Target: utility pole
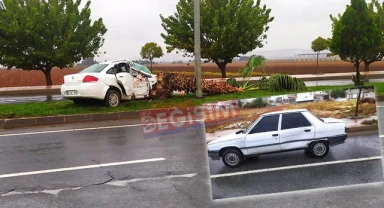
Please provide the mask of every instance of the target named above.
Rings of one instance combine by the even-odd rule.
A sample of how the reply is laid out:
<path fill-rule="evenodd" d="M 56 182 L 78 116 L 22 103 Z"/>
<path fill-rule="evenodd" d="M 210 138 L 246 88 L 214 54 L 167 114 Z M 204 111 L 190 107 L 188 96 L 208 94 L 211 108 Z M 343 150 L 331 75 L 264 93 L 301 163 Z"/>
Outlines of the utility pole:
<path fill-rule="evenodd" d="M 194 0 L 194 43 L 195 63 L 195 68 L 196 88 L 195 97 L 198 98 L 202 98 L 202 90 L 201 71 L 201 56 L 200 29 L 200 0 Z"/>

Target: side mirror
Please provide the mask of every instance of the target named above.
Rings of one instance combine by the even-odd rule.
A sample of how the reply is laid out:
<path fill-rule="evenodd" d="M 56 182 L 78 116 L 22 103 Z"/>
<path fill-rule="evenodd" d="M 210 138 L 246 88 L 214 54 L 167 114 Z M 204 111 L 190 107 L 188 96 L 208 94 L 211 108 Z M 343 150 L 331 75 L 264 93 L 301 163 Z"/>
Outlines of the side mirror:
<path fill-rule="evenodd" d="M 241 131 L 236 132 L 236 134 L 240 134 L 244 133 L 244 130 L 239 130 Z"/>

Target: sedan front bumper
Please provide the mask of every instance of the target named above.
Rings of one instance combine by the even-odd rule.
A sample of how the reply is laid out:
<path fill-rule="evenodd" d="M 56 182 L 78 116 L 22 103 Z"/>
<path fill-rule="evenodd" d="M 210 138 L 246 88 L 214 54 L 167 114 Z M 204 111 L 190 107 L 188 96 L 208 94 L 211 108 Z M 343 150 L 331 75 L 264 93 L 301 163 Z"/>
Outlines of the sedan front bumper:
<path fill-rule="evenodd" d="M 208 151 L 208 155 L 211 159 L 212 157 L 212 160 L 220 160 L 219 151 Z"/>

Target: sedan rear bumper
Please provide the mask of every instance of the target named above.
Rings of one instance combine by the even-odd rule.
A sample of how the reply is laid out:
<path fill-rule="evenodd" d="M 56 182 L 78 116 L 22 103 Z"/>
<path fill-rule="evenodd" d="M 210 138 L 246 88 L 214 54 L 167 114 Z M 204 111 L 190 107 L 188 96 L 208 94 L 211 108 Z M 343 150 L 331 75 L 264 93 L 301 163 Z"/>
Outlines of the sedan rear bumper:
<path fill-rule="evenodd" d="M 89 85 L 91 86 L 62 86 L 61 89 L 61 94 L 63 97 L 64 98 L 72 100 L 75 99 L 96 99 L 103 100 L 105 97 L 105 93 L 99 88 Z M 72 94 L 72 95 L 65 93 L 68 92 L 71 91 L 76 92 L 76 94 Z"/>
<path fill-rule="evenodd" d="M 341 134 L 343 135 L 332 136 L 334 137 L 329 137 L 328 140 L 331 146 L 333 146 L 345 143 L 345 141 L 347 138 L 348 137 L 347 134 Z"/>

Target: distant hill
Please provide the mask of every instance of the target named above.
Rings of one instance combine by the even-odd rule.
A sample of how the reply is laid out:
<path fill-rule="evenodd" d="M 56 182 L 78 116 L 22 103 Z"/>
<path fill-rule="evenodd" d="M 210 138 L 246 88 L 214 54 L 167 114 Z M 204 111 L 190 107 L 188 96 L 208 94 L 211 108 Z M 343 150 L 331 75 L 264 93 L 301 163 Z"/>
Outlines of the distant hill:
<path fill-rule="evenodd" d="M 258 49 L 248 53 L 244 55 L 240 55 L 240 61 L 243 61 L 245 56 L 248 56 L 256 54 L 257 55 L 261 55 L 265 57 L 266 59 L 271 60 L 291 60 L 295 59 L 295 56 L 299 54 L 314 54 L 314 53 L 311 48 L 296 48 L 292 49 L 282 49 L 270 50 Z M 182 55 L 178 54 L 166 54 L 158 61 L 164 63 L 169 63 L 182 61 L 187 62 L 191 60 L 192 59 L 193 61 L 193 58 L 187 57 L 182 57 Z M 326 51 L 322 51 L 322 53 L 327 53 L 330 51 L 324 50 Z"/>

